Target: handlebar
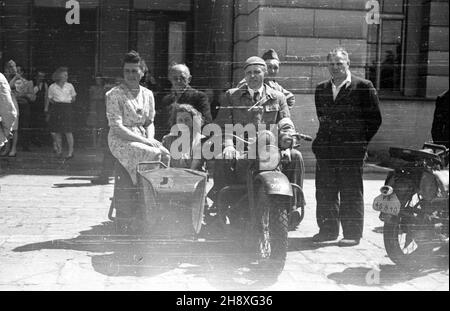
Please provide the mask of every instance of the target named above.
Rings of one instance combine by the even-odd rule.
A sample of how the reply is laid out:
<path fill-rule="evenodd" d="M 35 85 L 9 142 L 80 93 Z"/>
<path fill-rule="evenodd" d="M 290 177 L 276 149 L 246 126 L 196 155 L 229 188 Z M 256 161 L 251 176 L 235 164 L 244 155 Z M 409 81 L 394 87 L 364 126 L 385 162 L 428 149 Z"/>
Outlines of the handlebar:
<path fill-rule="evenodd" d="M 303 134 L 295 133 L 297 134 L 293 134 L 294 137 L 295 135 L 298 139 L 302 139 L 309 142 L 313 141 L 313 138 L 311 136 Z"/>
<path fill-rule="evenodd" d="M 425 143 L 423 146 L 423 148 L 429 148 L 434 150 L 434 149 L 443 151 L 444 152 L 448 152 L 448 148 L 445 147 L 445 146 L 432 143 Z"/>

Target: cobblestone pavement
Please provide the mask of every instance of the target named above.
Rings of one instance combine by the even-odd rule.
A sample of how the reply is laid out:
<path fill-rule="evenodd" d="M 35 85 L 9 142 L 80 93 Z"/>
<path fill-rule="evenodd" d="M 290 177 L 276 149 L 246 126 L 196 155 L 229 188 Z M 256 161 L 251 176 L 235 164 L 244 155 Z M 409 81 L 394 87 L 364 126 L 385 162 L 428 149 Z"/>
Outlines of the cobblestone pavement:
<path fill-rule="evenodd" d="M 227 241 L 215 242 L 179 241 L 114 235 L 113 225 L 106 220 L 113 185 L 91 186 L 87 176 L 6 175 L 0 178 L 0 290 L 221 290 L 280 290 L 287 291 L 336 290 L 340 291 L 363 290 L 449 290 L 448 257 L 430 265 L 421 270 L 409 271 L 402 270 L 393 264 L 386 255 L 382 239 L 382 223 L 371 207 L 372 200 L 383 183 L 383 175 L 377 176 L 370 174 L 365 177 L 366 218 L 364 237 L 360 245 L 348 248 L 339 248 L 335 243 L 319 246 L 312 243 L 309 238 L 317 232 L 315 220 L 314 179 L 305 179 L 305 191 L 308 204 L 305 219 L 298 230 L 289 234 L 289 250 L 285 268 L 278 276 L 254 269 L 247 257 L 241 253 L 235 245 Z"/>

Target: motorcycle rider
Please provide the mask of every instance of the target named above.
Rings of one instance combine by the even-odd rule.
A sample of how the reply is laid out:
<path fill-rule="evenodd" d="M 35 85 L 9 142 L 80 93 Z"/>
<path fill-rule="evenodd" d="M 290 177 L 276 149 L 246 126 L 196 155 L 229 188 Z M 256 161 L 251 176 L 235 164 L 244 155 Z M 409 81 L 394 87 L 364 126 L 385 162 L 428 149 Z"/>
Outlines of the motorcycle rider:
<path fill-rule="evenodd" d="M 266 128 L 272 124 L 278 125 L 279 133 L 286 131 L 295 132 L 294 126 L 290 118 L 290 114 L 285 95 L 264 83 L 264 79 L 267 74 L 267 66 L 265 61 L 261 58 L 256 56 L 252 56 L 245 61 L 243 68 L 244 70 L 246 83 L 236 88 L 229 89 L 226 93 L 220 106 L 215 122 L 224 130 L 226 124 L 233 125 L 240 124 L 244 127 L 249 124 L 266 124 Z M 225 186 L 238 183 L 239 177 L 243 173 L 238 170 L 232 171 L 224 165 L 223 161 L 216 161 L 213 178 L 214 180 L 214 185 L 208 196 L 214 201 L 217 192 Z M 282 172 L 288 177 L 289 181 L 302 187 L 303 179 L 304 163 L 301 153 L 295 149 L 291 149 L 290 160 L 286 165 L 283 165 Z M 223 156 L 226 159 L 238 158 L 241 150 L 237 150 L 232 137 L 225 137 L 224 143 Z"/>
<path fill-rule="evenodd" d="M 277 77 L 280 67 L 280 60 L 277 53 L 274 49 L 269 49 L 261 57 L 265 62 L 267 66 L 267 73 L 263 82 L 273 89 L 279 91 L 285 95 L 287 104 L 290 110 L 294 107 L 295 103 L 295 98 L 294 94 L 282 87 L 277 81 Z M 247 84 L 245 78 L 238 83 L 237 87 L 241 87 L 243 84 Z"/>

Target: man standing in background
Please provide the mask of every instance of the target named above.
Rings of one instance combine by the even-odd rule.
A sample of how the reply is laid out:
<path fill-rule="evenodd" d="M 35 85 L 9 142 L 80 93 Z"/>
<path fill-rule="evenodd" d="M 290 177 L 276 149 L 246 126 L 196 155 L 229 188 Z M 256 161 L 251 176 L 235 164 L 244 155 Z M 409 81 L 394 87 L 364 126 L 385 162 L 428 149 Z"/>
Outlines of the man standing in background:
<path fill-rule="evenodd" d="M 339 226 L 342 225 L 344 238 L 339 241 L 339 246 L 351 246 L 358 245 L 363 234 L 364 212 L 363 189 L 363 164 L 369 143 L 378 130 L 381 124 L 381 117 L 377 93 L 371 82 L 351 74 L 349 67 L 350 63 L 348 54 L 343 48 L 336 48 L 327 55 L 328 68 L 332 78 L 317 85 L 315 96 L 315 102 L 319 128 L 316 138 L 311 146 L 316 158 L 316 194 L 317 206 L 316 213 L 317 221 L 320 231 L 312 239 L 316 242 L 335 241 L 339 234 Z"/>

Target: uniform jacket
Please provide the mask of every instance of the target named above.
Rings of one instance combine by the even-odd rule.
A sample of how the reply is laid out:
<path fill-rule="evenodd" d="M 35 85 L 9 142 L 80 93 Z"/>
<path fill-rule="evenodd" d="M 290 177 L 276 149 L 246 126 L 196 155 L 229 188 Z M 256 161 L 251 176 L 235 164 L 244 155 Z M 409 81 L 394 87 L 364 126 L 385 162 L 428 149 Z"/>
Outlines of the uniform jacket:
<path fill-rule="evenodd" d="M 224 131 L 225 127 L 225 124 L 241 124 L 244 126 L 250 123 L 257 125 L 263 123 L 268 124 L 277 124 L 282 118 L 290 118 L 290 113 L 287 105 L 285 96 L 282 93 L 275 90 L 264 84 L 265 92 L 265 97 L 260 100 L 260 105 L 248 111 L 255 104 L 248 91 L 247 85 L 242 85 L 241 87 L 228 90 L 225 94 L 215 121 Z"/>
<path fill-rule="evenodd" d="M 286 98 L 287 106 L 288 104 L 289 109 L 292 109 L 295 104 L 295 97 L 293 93 L 285 89 L 277 82 L 273 80 L 266 80 L 268 81 L 264 82 L 272 88 L 284 94 Z"/>
<path fill-rule="evenodd" d="M 340 91 L 335 100 L 333 100 L 332 85 L 330 80 L 322 82 L 317 86 L 315 94 L 315 100 L 316 110 L 319 122 L 319 129 L 316 137 L 312 145 L 313 151 L 317 159 L 329 159 L 362 161 L 365 156 L 369 142 L 377 132 L 382 122 L 377 93 L 371 82 L 367 80 L 351 75 L 351 83 L 347 86 L 343 86 Z"/>
<path fill-rule="evenodd" d="M 14 100 L 11 94 L 10 86 L 4 75 L 0 73 L 0 146 L 1 148 L 8 139 L 7 135 L 9 135 L 17 118 L 17 111 L 15 107 Z"/>
<path fill-rule="evenodd" d="M 275 80 L 265 79 L 264 83 L 266 84 L 273 89 L 280 92 L 284 95 L 285 95 L 287 104 L 290 110 L 291 109 L 292 109 L 295 104 L 295 97 L 293 93 L 285 89 L 277 82 Z M 244 79 L 239 82 L 237 86 L 238 88 L 242 86 L 247 84 L 245 79 Z"/>

